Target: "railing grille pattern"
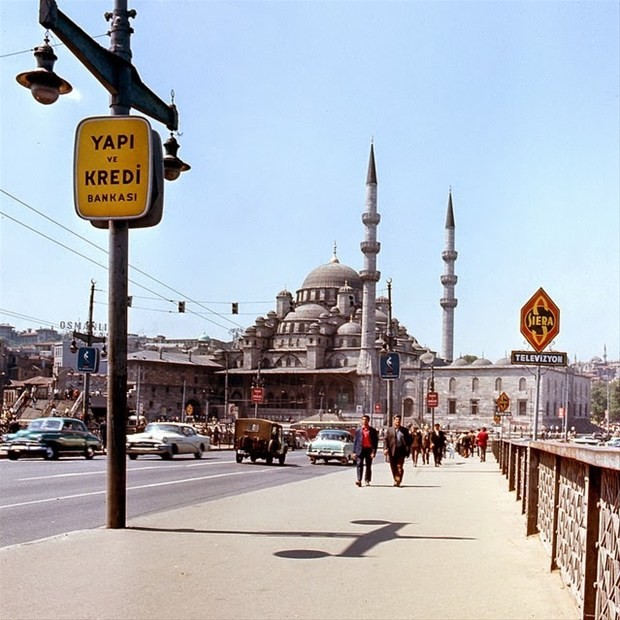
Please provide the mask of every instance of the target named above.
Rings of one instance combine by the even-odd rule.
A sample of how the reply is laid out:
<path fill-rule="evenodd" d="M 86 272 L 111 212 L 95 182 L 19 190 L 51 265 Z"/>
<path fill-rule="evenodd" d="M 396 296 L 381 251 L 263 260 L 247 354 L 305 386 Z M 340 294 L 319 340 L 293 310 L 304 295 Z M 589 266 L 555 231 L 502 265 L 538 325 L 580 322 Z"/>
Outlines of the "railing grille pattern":
<path fill-rule="evenodd" d="M 614 471 L 603 471 L 601 482 L 601 496 L 599 506 L 600 513 L 599 522 L 599 530 L 596 595 L 596 620 L 620 620 L 620 477 Z"/>
<path fill-rule="evenodd" d="M 586 539 L 586 514 L 584 481 L 586 477 L 586 466 L 577 461 L 563 459 L 560 471 L 560 487 L 558 508 L 557 549 L 556 561 L 564 582 L 571 590 L 577 601 L 579 606 L 583 608 L 583 595 L 581 588 L 584 578 L 584 566 Z"/>
<path fill-rule="evenodd" d="M 553 454 L 542 453 L 539 465 L 539 480 L 537 521 L 541 542 L 549 554 L 551 554 L 554 534 L 553 529 L 554 516 L 555 484 L 555 465 L 556 461 Z"/>

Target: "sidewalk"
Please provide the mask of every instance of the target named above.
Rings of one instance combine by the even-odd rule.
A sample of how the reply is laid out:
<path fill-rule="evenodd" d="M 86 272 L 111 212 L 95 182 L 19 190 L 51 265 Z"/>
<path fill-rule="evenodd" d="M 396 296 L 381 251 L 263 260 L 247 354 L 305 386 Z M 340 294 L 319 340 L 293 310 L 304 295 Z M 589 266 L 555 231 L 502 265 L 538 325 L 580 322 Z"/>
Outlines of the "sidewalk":
<path fill-rule="evenodd" d="M 134 519 L 128 529 L 83 531 L 42 541 L 0 549 L 0 618 L 109 619 L 342 619 L 578 619 L 578 609 L 557 573 L 548 573 L 549 559 L 537 537 L 525 538 L 525 522 L 513 493 L 509 493 L 495 461 L 490 455 L 487 463 L 459 458 L 445 461 L 444 467 L 408 465 L 402 488 L 393 487 L 387 463 L 377 457 L 372 487 L 356 488 L 354 468 L 342 468 L 329 475 Z"/>

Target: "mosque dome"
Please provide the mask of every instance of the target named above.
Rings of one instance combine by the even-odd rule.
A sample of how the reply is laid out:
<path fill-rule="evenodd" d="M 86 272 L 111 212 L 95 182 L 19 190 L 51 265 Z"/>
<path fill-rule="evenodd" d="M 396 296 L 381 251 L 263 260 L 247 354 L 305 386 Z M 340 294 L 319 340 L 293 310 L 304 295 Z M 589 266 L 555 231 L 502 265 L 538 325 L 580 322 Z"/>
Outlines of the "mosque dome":
<path fill-rule="evenodd" d="M 489 360 L 483 357 L 479 358 L 478 358 L 472 362 L 472 366 L 491 366 L 492 362 Z"/>
<path fill-rule="evenodd" d="M 461 358 L 458 358 L 452 362 L 451 366 L 467 366 L 468 364 L 467 360 L 463 359 L 465 358 L 459 357 Z"/>
<path fill-rule="evenodd" d="M 338 328 L 337 333 L 339 335 L 361 335 L 362 331 L 361 325 L 355 322 L 350 321 L 350 322 L 345 323 Z"/>
<path fill-rule="evenodd" d="M 211 342 L 211 338 L 205 333 L 198 337 L 198 341 L 207 343 Z"/>
<path fill-rule="evenodd" d="M 505 357 L 500 359 L 494 364 L 497 366 L 509 366 L 511 365 L 511 361 L 510 358 Z"/>
<path fill-rule="evenodd" d="M 362 290 L 362 282 L 358 272 L 351 268 L 339 262 L 338 258 L 334 255 L 329 263 L 320 266 L 311 271 L 307 276 L 302 284 L 301 289 L 318 289 L 333 288 L 340 289 L 341 287 L 348 286 L 355 290 Z"/>

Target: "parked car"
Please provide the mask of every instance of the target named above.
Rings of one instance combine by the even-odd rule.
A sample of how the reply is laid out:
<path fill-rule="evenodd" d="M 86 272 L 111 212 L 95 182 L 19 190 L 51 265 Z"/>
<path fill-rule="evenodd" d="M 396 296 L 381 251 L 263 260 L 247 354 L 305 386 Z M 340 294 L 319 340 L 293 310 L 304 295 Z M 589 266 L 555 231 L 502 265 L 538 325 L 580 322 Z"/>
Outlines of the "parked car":
<path fill-rule="evenodd" d="M 127 435 L 126 452 L 130 459 L 134 460 L 140 455 L 157 455 L 164 459 L 171 459 L 178 454 L 193 454 L 196 459 L 200 459 L 205 451 L 210 450 L 210 438 L 199 434 L 194 427 L 188 424 L 168 422 L 156 422 L 147 424 L 143 432 Z"/>
<path fill-rule="evenodd" d="M 28 427 L 13 434 L 6 435 L 2 438 L 7 451 L 7 457 L 11 460 L 16 460 L 21 457 L 42 457 L 48 460 L 52 460 L 67 455 L 80 455 L 88 459 L 92 459 L 98 451 L 102 450 L 101 440 L 97 436 L 90 432 L 84 423 L 80 420 L 68 417 L 48 417 L 34 419 L 29 423 Z"/>
<path fill-rule="evenodd" d="M 243 459 L 249 457 L 252 462 L 263 458 L 269 466 L 276 458 L 280 466 L 284 464 L 288 448 L 281 425 L 271 421 L 257 418 L 241 418 L 236 420 L 234 442 L 237 463 L 241 463 Z"/>
<path fill-rule="evenodd" d="M 335 429 L 325 429 L 320 431 L 307 447 L 307 455 L 312 465 L 318 460 L 322 460 L 326 463 L 332 460 L 336 460 L 346 465 L 355 463 L 355 456 L 353 452 L 353 437 L 348 431 Z"/>
<path fill-rule="evenodd" d="M 585 445 L 598 446 L 602 444 L 602 440 L 598 437 L 593 434 L 587 435 L 579 435 L 572 439 L 572 443 L 579 445 Z"/>
<path fill-rule="evenodd" d="M 605 445 L 608 447 L 619 448 L 620 448 L 620 437 L 613 437 L 607 441 Z"/>

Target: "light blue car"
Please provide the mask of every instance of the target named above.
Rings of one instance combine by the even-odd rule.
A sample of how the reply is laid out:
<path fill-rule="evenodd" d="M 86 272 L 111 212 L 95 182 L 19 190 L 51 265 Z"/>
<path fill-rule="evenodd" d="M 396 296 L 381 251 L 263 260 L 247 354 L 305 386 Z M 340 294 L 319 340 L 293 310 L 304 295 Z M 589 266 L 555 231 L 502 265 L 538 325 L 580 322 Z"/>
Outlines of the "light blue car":
<path fill-rule="evenodd" d="M 356 458 L 353 452 L 353 438 L 350 433 L 344 430 L 330 429 L 325 429 L 320 431 L 317 435 L 309 444 L 307 448 L 307 456 L 309 457 L 310 463 L 315 464 L 317 460 L 323 460 L 326 464 L 331 460 L 335 460 L 345 465 L 355 463 Z"/>

